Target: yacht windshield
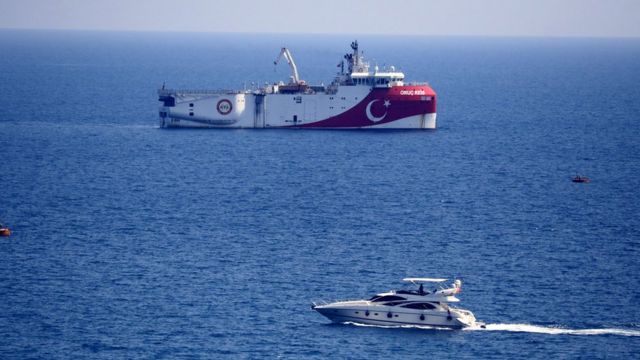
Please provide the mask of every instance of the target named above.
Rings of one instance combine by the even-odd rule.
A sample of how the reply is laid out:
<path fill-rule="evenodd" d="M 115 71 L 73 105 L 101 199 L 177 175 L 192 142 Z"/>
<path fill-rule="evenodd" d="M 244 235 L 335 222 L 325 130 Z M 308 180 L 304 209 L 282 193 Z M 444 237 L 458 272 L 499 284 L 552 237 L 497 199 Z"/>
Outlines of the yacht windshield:
<path fill-rule="evenodd" d="M 437 308 L 433 304 L 424 302 L 426 303 L 412 303 L 404 305 L 401 306 L 405 308 L 416 309 L 431 310 Z"/>
<path fill-rule="evenodd" d="M 419 292 L 415 290 L 400 290 L 396 292 L 399 294 L 406 294 L 415 295 L 419 295 Z"/>
<path fill-rule="evenodd" d="M 398 296 L 392 295 L 387 295 L 385 296 L 378 296 L 374 297 L 369 301 L 376 302 L 382 302 L 393 301 L 406 300 L 406 298 Z"/>

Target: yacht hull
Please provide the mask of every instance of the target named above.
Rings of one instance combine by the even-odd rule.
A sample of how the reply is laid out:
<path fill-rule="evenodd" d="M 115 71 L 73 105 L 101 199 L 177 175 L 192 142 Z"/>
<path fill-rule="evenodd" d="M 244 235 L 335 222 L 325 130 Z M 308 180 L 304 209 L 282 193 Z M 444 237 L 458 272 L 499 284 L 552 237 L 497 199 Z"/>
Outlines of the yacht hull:
<path fill-rule="evenodd" d="M 312 308 L 335 323 L 340 323 L 351 322 L 363 324 L 383 326 L 404 326 L 402 325 L 440 327 L 458 329 L 471 326 L 475 323 L 475 318 L 472 313 L 458 309 L 451 309 L 450 314 L 446 311 L 422 310 L 403 309 L 386 306 L 360 306 L 348 307 L 325 305 L 319 305 Z"/>

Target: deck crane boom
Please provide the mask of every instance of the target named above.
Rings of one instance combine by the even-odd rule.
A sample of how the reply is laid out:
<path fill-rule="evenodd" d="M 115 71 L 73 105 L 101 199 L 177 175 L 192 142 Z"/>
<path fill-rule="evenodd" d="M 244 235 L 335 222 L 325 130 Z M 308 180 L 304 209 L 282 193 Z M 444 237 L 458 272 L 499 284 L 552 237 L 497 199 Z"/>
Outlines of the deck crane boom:
<path fill-rule="evenodd" d="M 304 81 L 301 81 L 298 74 L 297 67 L 289 50 L 285 47 L 283 47 L 280 53 L 274 62 L 274 65 L 277 65 L 281 58 L 284 57 L 289 65 L 291 69 L 292 74 L 293 82 L 297 85 L 304 83 Z"/>

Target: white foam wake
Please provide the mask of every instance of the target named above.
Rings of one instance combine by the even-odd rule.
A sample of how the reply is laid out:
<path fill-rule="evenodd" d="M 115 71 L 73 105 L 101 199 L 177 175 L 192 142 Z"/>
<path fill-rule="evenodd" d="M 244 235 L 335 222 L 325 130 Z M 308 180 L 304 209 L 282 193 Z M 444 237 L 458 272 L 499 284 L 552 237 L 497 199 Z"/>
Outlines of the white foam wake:
<path fill-rule="evenodd" d="M 640 330 L 631 329 L 611 328 L 574 329 L 550 326 L 542 326 L 527 324 L 486 324 L 483 328 L 480 324 L 462 329 L 464 331 L 496 331 L 517 332 L 556 335 L 607 335 L 630 336 L 640 336 Z M 414 325 L 395 325 L 389 326 L 365 324 L 354 322 L 345 322 L 344 324 L 366 327 L 389 328 L 410 328 L 430 330 L 454 330 L 449 328 Z"/>
<path fill-rule="evenodd" d="M 640 330 L 615 328 L 576 329 L 548 326 L 542 326 L 526 324 L 486 324 L 484 328 L 477 326 L 466 328 L 463 330 L 472 331 L 497 331 L 520 332 L 555 335 L 609 335 L 632 336 L 640 336 Z"/>

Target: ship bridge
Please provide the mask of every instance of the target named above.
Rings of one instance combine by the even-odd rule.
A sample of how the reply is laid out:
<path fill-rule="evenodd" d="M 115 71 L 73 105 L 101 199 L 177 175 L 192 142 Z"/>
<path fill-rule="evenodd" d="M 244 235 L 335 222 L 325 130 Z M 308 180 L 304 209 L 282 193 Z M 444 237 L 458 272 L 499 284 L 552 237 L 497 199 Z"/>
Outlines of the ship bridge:
<path fill-rule="evenodd" d="M 365 61 L 363 56 L 358 47 L 358 42 L 354 41 L 351 45 L 353 53 L 343 55 L 344 59 L 340 65 L 341 69 L 336 80 L 341 85 L 351 86 L 356 85 L 361 85 L 373 87 L 381 87 L 402 86 L 404 79 L 404 73 L 396 70 L 394 66 L 387 67 L 381 70 L 378 66 L 374 66 L 373 71 L 370 71 L 370 66 L 369 62 Z M 345 73 L 345 59 L 348 67 Z"/>
<path fill-rule="evenodd" d="M 404 73 L 397 71 L 392 67 L 379 72 L 376 66 L 374 73 L 366 72 L 352 72 L 349 77 L 349 81 L 344 85 L 363 85 L 377 87 L 384 87 L 399 86 L 403 85 Z"/>

